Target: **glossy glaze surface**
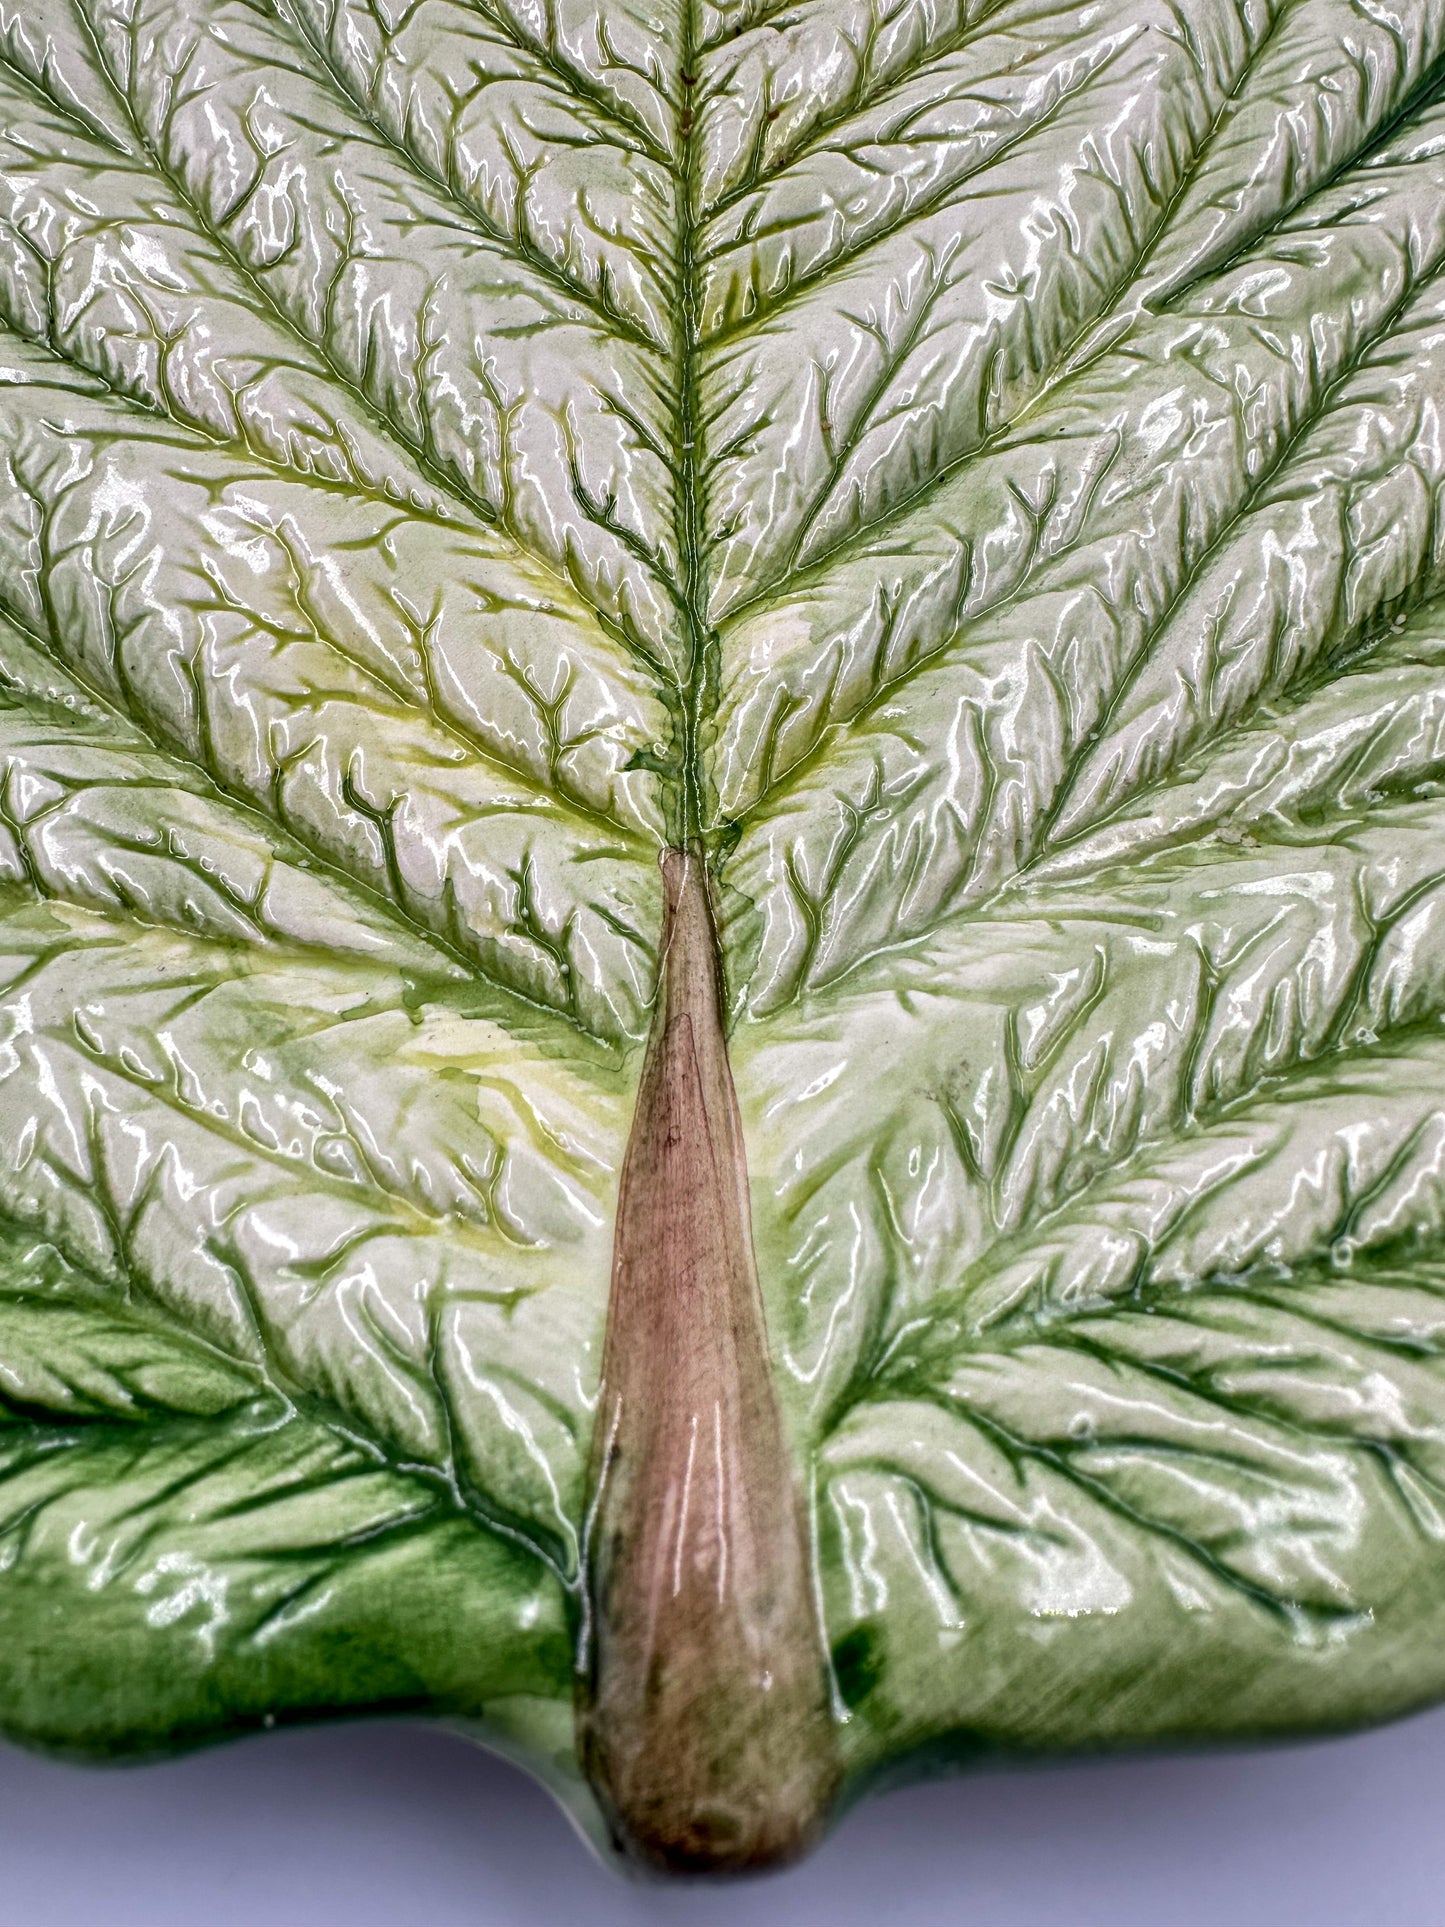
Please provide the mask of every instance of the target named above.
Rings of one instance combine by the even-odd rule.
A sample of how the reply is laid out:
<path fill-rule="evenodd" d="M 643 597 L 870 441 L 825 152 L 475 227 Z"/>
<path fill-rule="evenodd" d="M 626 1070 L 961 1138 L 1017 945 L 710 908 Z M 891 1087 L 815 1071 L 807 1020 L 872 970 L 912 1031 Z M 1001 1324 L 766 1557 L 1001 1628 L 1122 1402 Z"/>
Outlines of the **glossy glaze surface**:
<path fill-rule="evenodd" d="M 715 929 L 702 853 L 669 852 L 663 863 L 665 905 L 658 996 L 619 1193 L 606 1343 L 589 1481 L 579 1745 L 588 1780 L 605 1804 L 615 1836 L 638 1861 L 668 1872 L 744 1871 L 788 1862 L 815 1842 L 838 1786 L 838 1763 L 828 1672 L 809 1569 L 806 1531 L 774 1386 L 751 1234 L 747 1158 L 727 1059 Z"/>
<path fill-rule="evenodd" d="M 944 1758 L 1344 1725 L 1445 1694 L 1445 535 L 1445 3 L 1360 0 L 813 0 L 718 7 L 699 0 L 42 0 L 0 18 L 0 1723 L 32 1742 L 108 1755 L 361 1706 L 426 1708 L 519 1751 L 601 1827 L 579 1769 L 573 1695 L 589 1661 L 585 1524 L 621 1177 L 657 994 L 665 847 L 702 849 L 716 912 L 766 1342 L 786 1449 L 745 1452 L 754 1518 L 796 1490 L 812 1601 L 845 1791 Z"/>

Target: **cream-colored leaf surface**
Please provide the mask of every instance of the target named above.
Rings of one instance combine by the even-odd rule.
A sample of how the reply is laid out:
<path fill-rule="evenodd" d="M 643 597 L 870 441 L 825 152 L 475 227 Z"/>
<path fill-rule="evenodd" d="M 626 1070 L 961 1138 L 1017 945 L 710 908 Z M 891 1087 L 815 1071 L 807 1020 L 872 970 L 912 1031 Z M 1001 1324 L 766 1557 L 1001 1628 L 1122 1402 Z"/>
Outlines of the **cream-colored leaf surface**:
<path fill-rule="evenodd" d="M 1439 0 L 1084 0 L 420 0 L 41 0 L 0 22 L 0 1726 L 37 1743 L 109 1753 L 186 1743 L 267 1720 L 382 1707 L 462 1720 L 532 1762 L 583 1811 L 571 1707 L 586 1626 L 587 1492 L 619 1186 L 659 970 L 664 849 L 700 848 L 717 905 L 767 1331 L 795 1458 L 846 1786 L 984 1753 L 1333 1728 L 1443 1694 L 1445 1237 L 1445 11 Z"/>

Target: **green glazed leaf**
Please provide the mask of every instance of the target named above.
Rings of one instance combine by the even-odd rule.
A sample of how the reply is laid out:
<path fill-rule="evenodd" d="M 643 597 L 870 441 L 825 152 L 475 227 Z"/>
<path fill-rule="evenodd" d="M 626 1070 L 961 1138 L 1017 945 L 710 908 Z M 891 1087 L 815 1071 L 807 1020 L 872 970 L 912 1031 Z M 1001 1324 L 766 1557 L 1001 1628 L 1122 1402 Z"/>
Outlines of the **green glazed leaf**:
<path fill-rule="evenodd" d="M 544 1772 L 599 1839 L 616 1820 L 573 1719 L 589 1647 L 604 1340 L 633 1107 L 671 1116 L 648 1028 L 667 1025 L 664 850 L 706 862 L 729 1020 L 707 1097 L 736 1086 L 767 1345 L 796 1487 L 837 1759 L 815 1800 L 973 1755 L 1329 1729 L 1445 1696 L 1445 4 L 1440 0 L 783 0 L 45 0 L 0 16 L 0 1729 L 92 1756 L 167 1748 L 278 1720 L 383 1708 L 450 1718 Z"/>

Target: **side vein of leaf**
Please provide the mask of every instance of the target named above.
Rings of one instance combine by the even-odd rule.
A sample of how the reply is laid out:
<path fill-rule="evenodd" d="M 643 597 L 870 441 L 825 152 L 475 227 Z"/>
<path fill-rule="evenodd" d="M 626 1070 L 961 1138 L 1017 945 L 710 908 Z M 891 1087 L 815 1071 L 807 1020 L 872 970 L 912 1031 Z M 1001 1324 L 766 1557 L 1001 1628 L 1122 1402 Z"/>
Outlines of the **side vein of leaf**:
<path fill-rule="evenodd" d="M 912 1394 L 937 1406 L 955 1420 L 963 1420 L 997 1447 L 1013 1464 L 1033 1463 L 1041 1466 L 1135 1531 L 1166 1541 L 1221 1584 L 1277 1620 L 1292 1625 L 1301 1622 L 1324 1627 L 1357 1618 L 1357 1608 L 1310 1605 L 1273 1592 L 1246 1577 L 1201 1540 L 1174 1523 L 1154 1517 L 1120 1496 L 1107 1482 L 1086 1472 L 1062 1452 L 1029 1439 L 992 1416 L 935 1388 L 921 1388 Z"/>
<path fill-rule="evenodd" d="M 515 50 L 537 62 L 559 85 L 559 90 L 565 96 L 580 96 L 614 127 L 631 138 L 658 166 L 671 169 L 675 162 L 634 109 L 602 85 L 585 67 L 556 50 L 555 31 L 550 39 L 524 32 L 503 7 L 490 0 L 462 0 Z"/>
<path fill-rule="evenodd" d="M 608 301 L 520 233 L 513 233 L 460 194 L 453 181 L 426 166 L 411 146 L 393 136 L 366 102 L 360 98 L 303 20 L 292 13 L 282 0 L 268 0 L 268 14 L 294 38 L 301 50 L 315 60 L 328 87 L 346 111 L 363 123 L 377 142 L 430 191 L 442 196 L 460 220 L 475 232 L 479 240 L 584 309 L 603 330 L 621 337 L 653 356 L 665 352 L 665 348 L 624 311 Z"/>
<path fill-rule="evenodd" d="M 220 783 L 211 771 L 187 762 L 187 772 L 193 772 L 201 791 L 250 821 L 270 837 L 278 830 L 306 853 L 308 863 L 345 893 L 354 893 L 397 925 L 410 938 L 420 942 L 471 980 L 486 983 L 488 988 L 526 1012 L 529 1025 L 540 1015 L 610 1052 L 613 1047 L 606 1037 L 585 1029 L 573 1013 L 529 998 L 510 983 L 487 972 L 476 959 L 433 928 L 412 916 L 401 902 L 338 867 L 330 857 L 297 830 L 277 822 L 244 797 L 238 797 Z M 46 640 L 6 606 L 3 618 L 43 656 L 52 653 Z M 143 722 L 126 717 L 128 725 L 139 730 L 155 754 L 169 758 L 173 753 L 169 745 L 155 736 Z M 69 664 L 65 668 L 90 699 L 109 714 L 115 709 Z M 32 873 L 32 884 L 42 901 L 52 895 Z"/>
<path fill-rule="evenodd" d="M 702 208 L 701 214 L 710 220 L 777 179 L 789 169 L 822 147 L 852 119 L 886 103 L 948 60 L 955 58 L 991 29 L 995 15 L 1007 4 L 1007 0 L 991 0 L 974 15 L 964 10 L 964 24 L 927 49 L 915 62 L 903 65 L 891 78 L 870 88 L 867 83 L 867 56 L 880 25 L 877 8 L 871 7 L 855 84 L 845 101 L 833 112 L 815 121 L 795 144 L 782 150 L 769 167 L 762 166 L 760 150 L 757 165 L 733 188 Z M 704 55 L 722 42 L 716 42 L 701 50 Z"/>
<path fill-rule="evenodd" d="M 1339 186 L 1350 174 L 1368 167 L 1409 124 L 1413 118 L 1439 102 L 1445 86 L 1445 53 L 1427 67 L 1418 83 L 1394 114 L 1381 126 L 1341 158 L 1337 165 L 1306 191 L 1294 197 L 1263 226 L 1241 237 L 1230 251 L 1217 260 L 1207 258 L 1181 282 L 1169 288 L 1164 306 L 1170 310 L 1207 280 L 1223 275 L 1245 260 L 1262 239 L 1300 213 L 1314 199 Z M 1384 16 L 1371 10 L 1371 24 L 1379 26 Z"/>
<path fill-rule="evenodd" d="M 1203 139 L 1192 151 L 1169 200 L 1144 247 L 1117 284 L 1107 305 L 1088 329 L 1088 341 L 1098 340 L 1112 345 L 1120 336 L 1109 333 L 1122 301 L 1170 232 L 1173 220 L 1222 131 L 1232 117 L 1249 82 L 1298 0 L 1279 0 L 1268 25 L 1245 60 L 1234 82 L 1224 97 Z M 1070 375 L 1091 364 L 1098 357 L 1084 342 L 1063 357 L 1060 366 Z"/>
<path fill-rule="evenodd" d="M 1259 506 L 1303 441 L 1329 413 L 1341 389 L 1364 369 L 1373 353 L 1386 342 L 1407 306 L 1445 275 L 1445 260 L 1418 278 L 1409 279 L 1399 297 L 1357 345 L 1356 350 L 1310 401 L 1271 459 L 1249 483 L 1215 535 L 1190 564 L 1176 590 L 1142 640 L 1139 651 L 1124 670 L 1094 729 L 1075 748 L 1039 830 L 1037 847 L 1017 876 L 1048 851 L 1048 831 L 1064 807 L 1070 783 L 1118 710 L 1134 680 L 1151 659 L 1152 646 L 1195 583 L 1253 509 Z M 742 824 L 759 814 L 776 794 L 827 764 L 839 739 L 867 724 L 867 718 L 918 677 L 938 665 L 958 643 L 965 630 L 956 628 L 937 647 L 922 653 L 879 684 L 851 714 L 835 719 L 820 733 L 814 745 L 773 776 L 770 783 L 737 819 Z M 1027 571 L 1010 592 L 982 613 L 980 620 L 990 621 L 1027 598 L 1034 585 Z M 867 958 L 853 960 L 830 984 L 839 982 Z M 1000 888 L 1007 889 L 1015 879 L 1009 877 Z"/>
<path fill-rule="evenodd" d="M 226 1350 L 179 1325 L 173 1310 L 157 1299 L 148 1282 L 118 1249 L 123 1279 L 120 1302 L 115 1302 L 115 1285 L 95 1279 L 96 1292 L 116 1315 L 134 1316 L 137 1306 L 145 1307 L 161 1326 L 252 1380 L 257 1392 L 276 1402 L 280 1426 L 295 1418 L 316 1427 L 362 1461 L 342 1469 L 341 1479 L 357 1477 L 366 1465 L 425 1495 L 424 1509 L 395 1524 L 408 1528 L 433 1520 L 442 1509 L 528 1552 L 551 1570 L 565 1587 L 570 1583 L 551 1553 L 521 1524 L 463 1479 L 451 1448 L 441 1466 L 410 1460 L 369 1430 L 361 1428 L 352 1414 L 292 1382 L 277 1360 L 243 1273 L 236 1280 L 247 1302 L 257 1348 L 256 1356 Z M 206 1437 L 224 1433 L 238 1408 L 232 1406 L 211 1417 L 163 1413 L 141 1423 L 98 1417 L 78 1421 L 69 1414 L 47 1421 L 41 1414 L 27 1423 L 42 1451 L 81 1446 L 100 1432 L 111 1431 L 139 1456 L 147 1452 L 156 1434 L 188 1429 Z M 138 1516 L 184 1491 L 195 1479 L 189 1471 L 121 1517 Z M 274 1493 L 240 1501 L 215 1516 L 236 1518 L 269 1505 Z M 391 1526 L 365 1528 L 334 1544 L 337 1551 L 387 1535 Z M 299 1489 L 322 1490 L 318 1480 L 290 1481 L 281 1490 L 289 1498 Z M 67 1258 L 83 1276 L 92 1277 L 83 1264 Z M 341 1481 L 326 1479 L 327 1490 Z"/>
<path fill-rule="evenodd" d="M 449 529 L 465 528 L 468 522 L 490 528 L 482 514 L 460 502 L 443 514 L 399 500 L 383 488 L 357 479 L 342 480 L 290 462 L 282 455 L 247 438 L 242 428 L 233 436 L 222 436 L 196 421 L 181 418 L 164 402 L 157 402 L 117 384 L 103 369 L 81 360 L 58 340 L 54 331 L 54 300 L 47 302 L 47 330 L 43 336 L 30 333 L 6 303 L 0 289 L 0 328 L 17 340 L 45 352 L 121 407 L 135 410 L 149 421 L 165 423 L 208 447 L 241 450 L 249 461 L 287 479 L 298 477 L 319 494 L 374 503 L 394 514 L 401 508 L 414 520 Z M 9 229 L 50 276 L 55 263 L 40 253 L 19 230 Z M 449 492 L 449 501 L 456 501 L 455 492 Z"/>
<path fill-rule="evenodd" d="M 321 360 L 330 379 L 343 389 L 376 430 L 406 452 L 439 491 L 470 514 L 500 529 L 517 551 L 577 595 L 606 634 L 638 662 L 656 675 L 656 658 L 644 639 L 596 605 L 584 579 L 559 569 L 555 561 L 529 541 L 511 517 L 503 518 L 498 507 L 473 489 L 437 459 L 424 441 L 412 438 L 371 400 L 363 388 L 341 368 L 322 339 L 313 340 L 299 327 L 238 250 L 212 226 L 182 180 L 177 178 L 150 140 L 129 101 L 103 59 L 82 7 L 76 9 L 113 93 L 153 171 L 166 182 L 184 208 L 195 229 L 242 280 L 263 310 L 288 336 Z"/>
<path fill-rule="evenodd" d="M 1396 1053 L 1414 1037 L 1437 1043 L 1441 1034 L 1438 1013 L 1381 1028 L 1372 1035 L 1366 1050 L 1337 1045 L 1296 1059 L 1244 1089 L 1197 1105 L 1188 1125 L 1197 1134 L 1248 1113 L 1251 1109 L 1288 1097 L 1291 1089 L 1329 1066 Z M 1090 1196 L 1108 1188 L 1175 1139 L 1161 1131 L 1140 1139 L 1118 1162 L 1091 1172 L 1081 1185 L 1032 1220 L 1026 1229 L 1004 1235 L 967 1268 L 972 1272 L 995 1267 L 1026 1250 L 1055 1225 L 1088 1212 Z M 1155 1228 L 1152 1244 L 1156 1246 L 1174 1237 L 1227 1186 L 1261 1161 L 1257 1153 L 1246 1167 L 1218 1173 L 1210 1182 L 1180 1197 L 1168 1222 Z M 1129 1302 L 1169 1303 L 1188 1296 L 1188 1283 L 1154 1283 L 1142 1269 L 1125 1295 Z M 1356 1199 L 1352 1197 L 1337 1221 L 1323 1234 L 1320 1243 L 1325 1250 L 1337 1243 L 1355 1217 Z M 998 1333 L 1011 1330 L 1020 1312 L 1010 1305 L 979 1329 L 994 1343 Z M 1394 924 L 1392 918 L 1374 929 L 1368 951 L 1373 958 L 1384 948 Z M 973 1293 L 971 1280 L 946 1295 L 949 1307 L 960 1308 Z M 1051 1313 L 1050 1324 L 1071 1316 L 1097 1316 L 1098 1303 L 1081 1305 L 1077 1314 Z M 899 1332 L 889 1338 L 878 1363 L 897 1345 Z M 931 1322 L 942 1307 L 934 1306 L 922 1322 Z M 1026 1319 L 1027 1329 L 1038 1336 L 1039 1324 Z M 1347 1024 L 1350 1012 L 1342 1009 L 1338 1024 Z M 1122 1302 L 1119 1293 L 1110 1302 Z"/>
<path fill-rule="evenodd" d="M 729 609 L 726 619 L 729 626 L 762 607 L 874 540 L 884 531 L 906 522 L 962 471 L 1003 445 L 1067 383 L 1093 365 L 1071 359 L 1093 333 L 1095 323 L 1086 322 L 1059 357 L 1052 373 L 1025 400 L 1018 410 L 957 458 L 942 464 L 913 490 L 839 536 L 831 545 L 809 557 L 802 567 L 764 582 L 752 593 Z M 1215 279 L 1245 258 L 1289 217 L 1284 215 L 1242 245 L 1236 256 L 1208 270 L 1199 280 Z M 1355 168 L 1354 160 L 1343 166 L 1338 176 L 1311 189 L 1289 213 L 1294 215 Z M 1127 334 L 1101 344 L 1099 357 L 1118 351 L 1128 335 L 1147 315 L 1134 316 Z M 1189 291 L 1182 288 L 1171 295 L 1171 305 Z M 1445 81 L 1445 65 L 1442 61 L 1441 78 Z"/>
<path fill-rule="evenodd" d="M 1135 33 L 1122 36 L 1103 58 L 1070 86 L 1064 86 L 1037 119 L 1028 122 L 958 176 L 948 176 L 908 206 L 895 221 L 877 230 L 869 230 L 790 282 L 780 294 L 744 317 L 715 329 L 705 340 L 707 351 L 713 352 L 772 324 L 812 287 L 865 257 L 870 251 L 894 239 L 941 208 L 1016 151 L 1046 131 L 1056 116 L 1106 73 L 1139 36 Z M 740 246 L 751 243 L 750 233 L 731 245 Z M 773 585 L 766 585 L 761 594 L 769 593 Z"/>
<path fill-rule="evenodd" d="M 75 102 L 63 100 L 17 62 L 0 52 L 0 70 L 13 84 L 75 131 L 107 148 L 111 153 L 130 159 L 129 152 L 102 124 L 87 114 Z"/>

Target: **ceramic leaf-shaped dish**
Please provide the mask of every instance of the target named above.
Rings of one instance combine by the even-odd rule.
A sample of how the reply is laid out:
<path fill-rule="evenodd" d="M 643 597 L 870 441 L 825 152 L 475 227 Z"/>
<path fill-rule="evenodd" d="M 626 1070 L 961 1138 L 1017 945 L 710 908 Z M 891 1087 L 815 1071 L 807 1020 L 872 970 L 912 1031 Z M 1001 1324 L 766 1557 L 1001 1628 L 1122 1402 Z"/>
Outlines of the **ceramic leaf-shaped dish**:
<path fill-rule="evenodd" d="M 0 16 L 0 1723 L 20 1740 L 95 1756 L 173 1747 L 271 1722 L 370 1709 L 445 1717 L 525 1759 L 625 1854 L 664 1867 L 723 1869 L 785 1859 L 869 1783 L 976 1756 L 1341 1727 L 1445 1694 L 1445 5 L 1438 0 L 741 0 L 37 0 Z"/>

